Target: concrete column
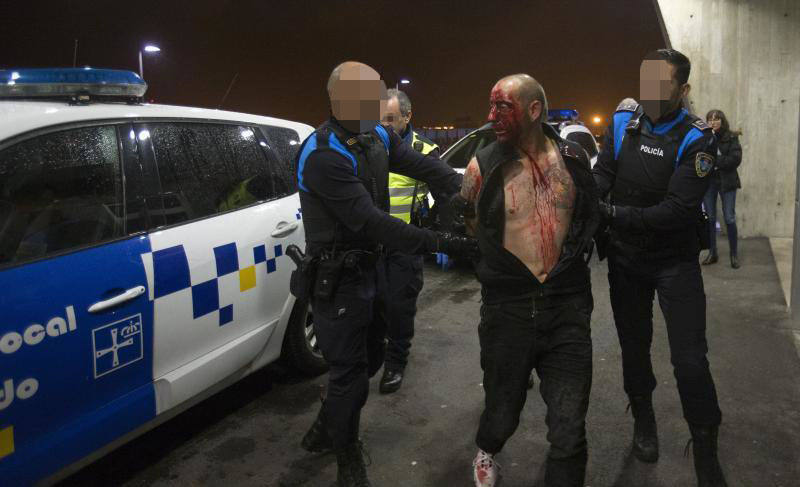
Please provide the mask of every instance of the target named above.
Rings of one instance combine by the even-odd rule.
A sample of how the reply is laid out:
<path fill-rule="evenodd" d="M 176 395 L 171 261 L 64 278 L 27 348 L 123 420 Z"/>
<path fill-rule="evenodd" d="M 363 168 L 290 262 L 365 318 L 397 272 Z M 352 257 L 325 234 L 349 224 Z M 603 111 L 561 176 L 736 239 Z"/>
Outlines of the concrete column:
<path fill-rule="evenodd" d="M 708 110 L 716 108 L 723 110 L 729 118 L 732 130 L 742 130 L 743 161 L 739 171 L 743 189 L 737 194 L 737 218 L 741 236 L 792 237 L 795 229 L 794 209 L 798 153 L 798 136 L 800 101 L 800 0 L 654 0 L 667 45 L 685 53 L 692 61 L 690 107 L 702 118 Z"/>
<path fill-rule="evenodd" d="M 800 152 L 799 150 L 796 163 L 797 173 L 795 199 L 794 203 L 795 213 L 792 267 L 792 271 L 790 295 L 790 302 L 788 304 L 791 310 L 792 319 L 796 324 L 800 318 L 800 287 Z M 798 143 L 800 146 L 800 132 L 798 132 Z"/>

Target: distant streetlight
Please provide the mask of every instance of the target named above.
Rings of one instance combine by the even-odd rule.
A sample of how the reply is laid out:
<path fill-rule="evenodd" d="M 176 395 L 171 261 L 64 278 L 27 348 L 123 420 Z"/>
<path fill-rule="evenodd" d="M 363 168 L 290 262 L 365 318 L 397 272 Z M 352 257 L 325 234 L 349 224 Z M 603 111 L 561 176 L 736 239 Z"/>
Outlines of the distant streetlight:
<path fill-rule="evenodd" d="M 153 53 L 157 53 L 161 51 L 159 47 L 152 45 L 146 45 L 141 51 L 140 49 L 138 54 L 139 58 L 139 75 L 143 80 L 143 61 L 142 52 Z"/>
<path fill-rule="evenodd" d="M 403 78 L 401 79 L 400 79 L 398 83 L 396 83 L 395 89 L 399 89 L 399 84 L 401 84 L 406 85 L 411 83 L 411 81 L 409 79 Z"/>
<path fill-rule="evenodd" d="M 595 125 L 599 125 L 602 121 L 603 119 L 599 116 L 594 116 L 593 118 L 593 122 Z"/>

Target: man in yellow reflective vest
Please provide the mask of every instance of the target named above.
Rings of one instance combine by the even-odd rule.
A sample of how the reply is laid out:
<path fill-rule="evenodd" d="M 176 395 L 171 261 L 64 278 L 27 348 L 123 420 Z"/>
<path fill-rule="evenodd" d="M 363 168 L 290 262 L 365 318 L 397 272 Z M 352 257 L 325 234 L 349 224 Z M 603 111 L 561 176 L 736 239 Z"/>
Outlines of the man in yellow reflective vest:
<path fill-rule="evenodd" d="M 390 251 L 386 257 L 387 294 L 386 299 L 388 328 L 387 333 L 387 343 L 384 370 L 378 390 L 384 394 L 395 392 L 401 387 L 414 331 L 414 321 L 417 309 L 417 298 L 423 286 L 423 257 L 419 255 L 412 255 L 397 251 Z M 427 210 L 427 186 L 421 182 L 399 174 L 389 173 L 390 214 L 410 224 L 418 225 L 423 212 Z M 390 127 L 417 151 L 439 157 L 439 148 L 435 143 L 415 132 L 410 123 L 412 115 L 411 103 L 405 92 L 391 88 L 388 92 L 388 103 L 382 122 L 385 127 Z"/>

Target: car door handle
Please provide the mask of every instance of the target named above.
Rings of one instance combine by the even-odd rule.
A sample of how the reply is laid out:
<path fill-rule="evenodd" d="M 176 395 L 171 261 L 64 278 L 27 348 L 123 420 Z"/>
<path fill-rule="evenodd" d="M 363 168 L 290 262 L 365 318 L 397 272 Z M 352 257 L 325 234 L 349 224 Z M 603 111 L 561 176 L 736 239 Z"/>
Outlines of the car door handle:
<path fill-rule="evenodd" d="M 145 292 L 145 287 L 140 285 L 133 288 L 129 289 L 124 292 L 109 299 L 95 303 L 88 308 L 89 313 L 96 313 L 118 305 L 133 299 L 144 294 Z"/>
<path fill-rule="evenodd" d="M 299 228 L 299 222 L 288 223 L 286 222 L 280 222 L 277 226 L 275 230 L 271 233 L 271 237 L 280 238 L 287 236 L 295 231 Z"/>

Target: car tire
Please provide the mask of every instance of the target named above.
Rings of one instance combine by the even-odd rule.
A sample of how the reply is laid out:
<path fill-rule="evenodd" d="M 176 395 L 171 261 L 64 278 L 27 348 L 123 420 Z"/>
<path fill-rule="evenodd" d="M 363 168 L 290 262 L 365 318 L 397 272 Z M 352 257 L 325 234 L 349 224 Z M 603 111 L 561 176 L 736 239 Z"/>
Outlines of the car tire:
<path fill-rule="evenodd" d="M 309 305 L 305 302 L 298 300 L 294 305 L 284 338 L 284 355 L 288 363 L 302 373 L 311 376 L 318 376 L 328 371 L 329 367 L 319 348 L 313 325 L 313 314 Z"/>

